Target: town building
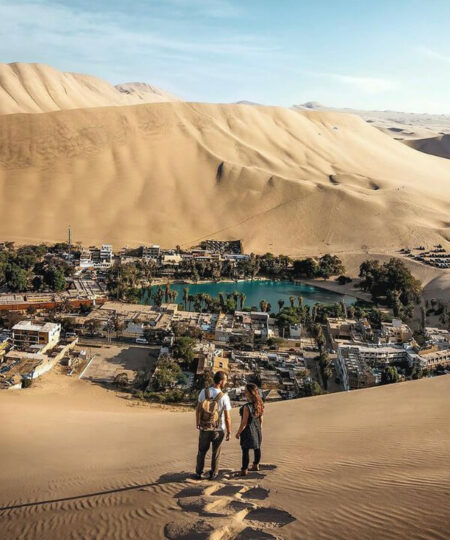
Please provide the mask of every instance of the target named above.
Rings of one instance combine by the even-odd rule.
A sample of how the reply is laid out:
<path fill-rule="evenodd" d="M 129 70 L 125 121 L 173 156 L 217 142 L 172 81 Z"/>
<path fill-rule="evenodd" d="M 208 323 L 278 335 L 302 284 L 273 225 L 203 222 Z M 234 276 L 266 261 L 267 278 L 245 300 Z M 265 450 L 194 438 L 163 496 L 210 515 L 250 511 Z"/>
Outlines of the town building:
<path fill-rule="evenodd" d="M 379 341 L 379 343 L 394 344 L 401 344 L 406 343 L 411 341 L 413 337 L 413 333 L 409 326 L 400 319 L 393 319 L 391 323 L 383 322 L 381 324 L 381 331 Z"/>
<path fill-rule="evenodd" d="M 142 255 L 143 259 L 151 259 L 155 261 L 159 259 L 161 253 L 161 249 L 159 245 L 154 244 L 149 246 L 144 246 L 142 250 Z"/>
<path fill-rule="evenodd" d="M 344 390 L 358 389 L 373 386 L 375 385 L 377 381 L 375 375 L 363 357 L 359 354 L 360 352 L 358 347 L 344 346 L 338 348 L 338 354 L 335 365 L 337 375 L 341 381 Z"/>
<path fill-rule="evenodd" d="M 421 364 L 423 368 L 431 369 L 440 366 L 445 367 L 450 366 L 450 349 L 443 349 L 435 352 L 423 353 L 419 353 L 419 357 Z"/>
<path fill-rule="evenodd" d="M 432 327 L 425 327 L 425 337 L 427 341 L 430 345 L 435 346 L 440 350 L 445 349 L 450 349 L 450 331 L 445 329 L 438 328 Z"/>
<path fill-rule="evenodd" d="M 340 379 L 345 390 L 360 388 L 371 386 L 380 382 L 380 369 L 389 364 L 394 363 L 400 363 L 406 361 L 411 365 L 414 363 L 414 358 L 411 352 L 402 346 L 388 345 L 384 346 L 356 345 L 344 345 L 338 347 L 336 365 L 335 364 L 337 374 Z"/>
<path fill-rule="evenodd" d="M 336 350 L 340 344 L 341 345 L 353 343 L 354 344 L 362 344 L 372 338 L 372 329 L 369 322 L 366 318 L 359 319 L 339 318 L 333 318 L 329 317 L 327 320 L 327 329 L 333 349 Z"/>
<path fill-rule="evenodd" d="M 221 349 L 216 349 L 214 343 L 208 342 L 199 342 L 194 348 L 195 359 L 197 359 L 197 366 L 196 375 L 197 377 L 205 375 L 207 373 L 213 374 L 220 370 L 229 373 L 229 360 Z"/>
<path fill-rule="evenodd" d="M 43 324 L 35 324 L 28 320 L 24 320 L 13 326 L 12 338 L 14 346 L 20 349 L 26 349 L 32 347 L 36 350 L 43 352 L 49 348 L 55 346 L 58 342 L 60 338 L 61 328 L 61 324 L 47 322 Z"/>

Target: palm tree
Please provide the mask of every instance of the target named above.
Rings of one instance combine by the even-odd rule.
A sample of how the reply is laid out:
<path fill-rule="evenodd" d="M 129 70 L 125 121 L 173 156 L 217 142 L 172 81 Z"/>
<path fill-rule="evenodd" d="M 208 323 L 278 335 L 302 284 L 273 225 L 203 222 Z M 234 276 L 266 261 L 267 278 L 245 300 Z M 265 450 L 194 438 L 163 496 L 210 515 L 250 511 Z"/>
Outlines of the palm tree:
<path fill-rule="evenodd" d="M 201 294 L 196 294 L 194 297 L 194 307 L 195 311 L 200 312 L 201 310 L 202 303 L 202 299 Z"/>
<path fill-rule="evenodd" d="M 295 307 L 294 306 L 295 300 L 295 296 L 290 296 L 289 299 L 291 304 L 291 308 Z"/>
<path fill-rule="evenodd" d="M 285 300 L 280 299 L 278 300 L 279 312 L 280 312 L 283 307 L 285 302 L 283 301 Z"/>
<path fill-rule="evenodd" d="M 165 302 L 168 303 L 169 299 L 170 284 L 168 283 L 166 283 L 164 287 L 164 290 Z"/>
<path fill-rule="evenodd" d="M 266 301 L 265 300 L 261 300 L 260 303 L 260 308 L 261 312 L 265 312 L 267 309 L 267 305 L 268 305 Z"/>
<path fill-rule="evenodd" d="M 240 308 L 242 311 L 246 298 L 246 294 L 242 292 L 240 295 Z"/>
<path fill-rule="evenodd" d="M 218 295 L 219 295 L 219 299 L 221 307 L 222 308 L 224 307 L 225 303 L 224 297 L 224 293 L 223 292 L 219 292 Z"/>
<path fill-rule="evenodd" d="M 188 296 L 188 309 L 190 312 L 191 308 L 191 304 L 194 300 L 194 295 L 190 294 Z"/>
<path fill-rule="evenodd" d="M 237 304 L 239 296 L 239 292 L 235 290 L 233 293 L 234 303 L 235 301 L 236 307 L 237 305 Z"/>
<path fill-rule="evenodd" d="M 298 307 L 301 308 L 303 307 L 303 298 L 302 296 L 298 296 L 297 300 L 298 302 Z"/>
<path fill-rule="evenodd" d="M 187 307 L 187 303 L 189 295 L 189 289 L 188 287 L 184 287 L 183 292 L 183 302 L 184 300 L 185 310 Z"/>
<path fill-rule="evenodd" d="M 203 300 L 207 309 L 207 311 L 211 311 L 211 307 L 213 300 L 213 299 L 210 294 L 204 293 L 203 296 Z"/>

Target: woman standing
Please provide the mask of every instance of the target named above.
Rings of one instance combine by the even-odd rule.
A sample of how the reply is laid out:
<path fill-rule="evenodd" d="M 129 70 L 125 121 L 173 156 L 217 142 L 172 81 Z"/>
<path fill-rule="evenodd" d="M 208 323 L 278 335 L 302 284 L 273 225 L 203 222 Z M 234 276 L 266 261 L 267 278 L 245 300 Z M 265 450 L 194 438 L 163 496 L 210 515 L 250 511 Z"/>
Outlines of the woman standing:
<path fill-rule="evenodd" d="M 254 471 L 258 471 L 261 457 L 262 429 L 264 407 L 258 387 L 254 384 L 250 383 L 246 385 L 245 396 L 248 402 L 240 408 L 241 422 L 238 432 L 236 434 L 236 438 L 240 440 L 242 451 L 242 463 L 241 476 L 247 476 L 250 457 L 250 449 L 254 450 L 254 459 L 253 464 L 250 470 Z"/>

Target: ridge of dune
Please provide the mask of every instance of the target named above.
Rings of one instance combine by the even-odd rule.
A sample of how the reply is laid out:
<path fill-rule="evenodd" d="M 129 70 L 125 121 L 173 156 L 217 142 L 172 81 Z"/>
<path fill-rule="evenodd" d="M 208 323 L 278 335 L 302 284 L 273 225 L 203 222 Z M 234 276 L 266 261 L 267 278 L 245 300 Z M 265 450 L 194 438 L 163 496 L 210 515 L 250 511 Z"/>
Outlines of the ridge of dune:
<path fill-rule="evenodd" d="M 86 243 L 110 242 L 116 245 L 137 245 L 152 241 L 168 246 L 194 243 L 203 238 L 243 239 L 246 251 L 267 251 L 276 246 L 277 251 L 294 254 L 304 251 L 387 249 L 418 243 L 449 242 L 450 162 L 420 153 L 384 135 L 356 116 L 333 112 L 297 111 L 274 107 L 178 103 L 92 108 L 37 114 L 0 115 L 0 239 L 21 242 L 62 240 L 69 222 L 77 239 Z"/>
<path fill-rule="evenodd" d="M 141 83 L 135 83 L 120 85 L 116 87 L 101 79 L 93 76 L 74 73 L 65 73 L 45 64 L 31 63 L 14 63 L 8 64 L 0 63 L 0 114 L 29 113 L 35 113 L 91 107 L 130 105 L 140 103 L 150 103 L 176 100 L 177 98 L 155 87 Z"/>
<path fill-rule="evenodd" d="M 448 419 L 450 380 L 447 376 L 265 405 L 262 470 L 243 479 L 232 476 L 240 464 L 240 447 L 234 439 L 224 444 L 218 482 L 195 482 L 189 479 L 195 460 L 197 437 L 191 412 L 165 410 L 122 399 L 96 385 L 51 372 L 37 381 L 35 386 L 23 391 L 5 391 L 0 394 L 0 418 L 3 438 L 0 447 L 0 506 L 3 538 L 65 538 L 69 529 L 72 535 L 82 538 L 191 538 L 194 531 L 201 538 L 282 538 L 287 540 L 325 538 L 393 539 L 410 537 L 412 530 L 418 538 L 446 538 L 450 513 L 448 505 L 450 430 Z M 232 411 L 233 433 L 239 417 L 237 408 Z M 201 537 L 206 522 L 210 530 Z"/>
<path fill-rule="evenodd" d="M 450 134 L 434 137 L 404 141 L 407 145 L 417 150 L 433 155 L 444 158 L 450 159 Z"/>

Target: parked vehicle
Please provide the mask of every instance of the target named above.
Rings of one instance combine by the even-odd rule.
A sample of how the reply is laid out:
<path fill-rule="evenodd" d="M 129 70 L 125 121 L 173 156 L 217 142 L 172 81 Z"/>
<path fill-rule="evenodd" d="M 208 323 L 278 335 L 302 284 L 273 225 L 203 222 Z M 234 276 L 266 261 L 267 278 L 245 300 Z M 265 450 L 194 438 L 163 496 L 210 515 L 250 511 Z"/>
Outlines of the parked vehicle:
<path fill-rule="evenodd" d="M 148 344 L 148 341 L 144 338 L 139 338 L 139 337 L 135 339 L 136 343 L 141 344 Z"/>

